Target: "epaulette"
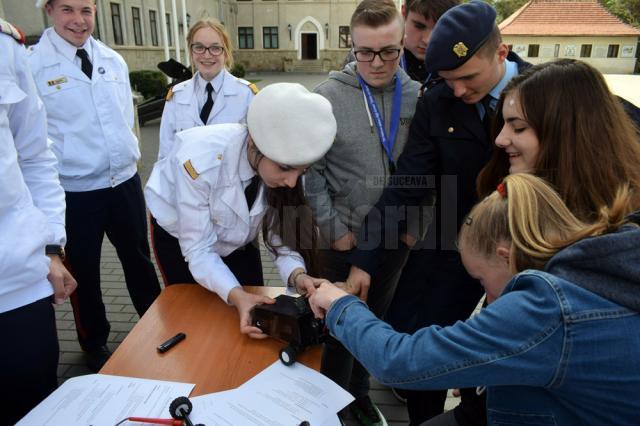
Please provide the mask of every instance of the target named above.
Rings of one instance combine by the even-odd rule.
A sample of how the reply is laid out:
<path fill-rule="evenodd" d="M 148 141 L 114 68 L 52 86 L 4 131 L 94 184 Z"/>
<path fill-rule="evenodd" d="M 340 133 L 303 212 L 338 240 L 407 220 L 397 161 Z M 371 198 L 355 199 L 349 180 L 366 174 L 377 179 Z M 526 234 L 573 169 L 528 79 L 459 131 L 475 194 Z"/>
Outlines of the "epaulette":
<path fill-rule="evenodd" d="M 173 97 L 173 87 L 170 87 L 168 90 L 167 95 L 166 93 L 165 101 L 171 101 L 171 100 Z"/>
<path fill-rule="evenodd" d="M 199 177 L 199 173 L 196 171 L 191 162 L 191 160 L 187 160 L 183 165 L 185 169 L 189 175 L 193 180 L 195 180 Z"/>
<path fill-rule="evenodd" d="M 259 91 L 258 87 L 253 83 L 252 83 L 249 81 L 244 79 L 238 78 L 238 81 L 247 86 L 248 86 L 254 95 L 258 93 Z"/>
<path fill-rule="evenodd" d="M 19 28 L 11 24 L 4 20 L 5 19 L 0 18 L 0 32 L 7 34 L 13 37 L 17 41 L 21 44 L 25 44 L 26 38 L 24 32 Z"/>

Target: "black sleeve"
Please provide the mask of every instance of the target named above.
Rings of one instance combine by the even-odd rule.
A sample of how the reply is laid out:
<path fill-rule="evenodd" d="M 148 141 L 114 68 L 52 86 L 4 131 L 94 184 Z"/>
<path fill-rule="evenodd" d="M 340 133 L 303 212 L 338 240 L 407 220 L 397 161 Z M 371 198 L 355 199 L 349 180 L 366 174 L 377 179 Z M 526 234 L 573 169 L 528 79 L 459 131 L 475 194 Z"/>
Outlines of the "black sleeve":
<path fill-rule="evenodd" d="M 618 96 L 618 100 L 619 99 L 625 111 L 629 117 L 634 123 L 637 129 L 640 131 L 640 109 L 630 102 L 623 98 Z"/>
<path fill-rule="evenodd" d="M 372 275 L 376 272 L 385 254 L 385 248 L 395 248 L 398 244 L 398 237 L 406 230 L 405 215 L 405 208 L 409 206 L 419 206 L 424 204 L 423 200 L 431 198 L 431 203 L 435 202 L 435 176 L 438 171 L 438 152 L 437 145 L 430 137 L 430 115 L 427 98 L 423 97 L 418 101 L 413 119 L 410 126 L 408 141 L 398 161 L 396 170 L 375 206 L 371 209 L 363 221 L 358 238 L 358 245 L 350 256 L 349 262 Z"/>

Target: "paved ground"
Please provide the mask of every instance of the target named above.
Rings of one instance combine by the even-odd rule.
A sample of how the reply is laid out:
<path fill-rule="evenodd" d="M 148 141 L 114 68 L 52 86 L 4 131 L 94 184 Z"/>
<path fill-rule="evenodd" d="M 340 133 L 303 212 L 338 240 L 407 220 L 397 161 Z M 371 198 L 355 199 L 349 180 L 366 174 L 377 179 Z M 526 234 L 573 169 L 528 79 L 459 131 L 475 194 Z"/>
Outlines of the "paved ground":
<path fill-rule="evenodd" d="M 108 342 L 110 349 L 115 350 L 139 319 L 133 307 L 124 283 L 124 275 L 113 247 L 105 237 L 101 265 L 103 300 L 106 306 L 108 318 L 111 323 L 111 331 Z M 58 369 L 59 382 L 62 382 L 68 378 L 91 373 L 84 365 L 84 357 L 77 341 L 73 316 L 69 302 L 56 308 L 57 327 L 60 345 L 60 363 Z M 141 144 L 142 158 L 139 169 L 143 182 L 146 182 L 157 155 L 158 143 L 159 120 L 154 120 L 146 124 L 141 130 Z M 372 381 L 372 389 L 371 396 L 383 412 L 390 424 L 407 424 L 406 408 L 398 402 L 386 387 Z M 249 74 L 246 78 L 259 81 L 257 86 L 262 87 L 273 82 L 290 81 L 298 82 L 311 89 L 325 78 L 326 74 L 296 74 L 271 73 L 267 74 Z M 279 286 L 283 285 L 270 259 L 263 252 L 264 275 L 268 285 Z M 450 408 L 457 404 L 457 398 L 449 398 L 446 405 Z"/>

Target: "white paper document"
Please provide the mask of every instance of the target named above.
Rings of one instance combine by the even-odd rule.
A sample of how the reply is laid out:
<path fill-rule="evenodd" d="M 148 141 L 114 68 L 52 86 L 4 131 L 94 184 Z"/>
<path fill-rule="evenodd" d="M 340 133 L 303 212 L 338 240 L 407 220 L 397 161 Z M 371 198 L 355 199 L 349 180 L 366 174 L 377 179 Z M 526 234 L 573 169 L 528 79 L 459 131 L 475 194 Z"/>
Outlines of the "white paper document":
<path fill-rule="evenodd" d="M 194 423 L 201 423 L 207 426 L 253 425 L 286 426 L 298 425 L 306 420 L 313 426 L 320 426 L 332 424 L 337 420 L 336 413 L 352 401 L 353 397 L 339 386 L 323 375 L 299 363 L 287 366 L 278 361 L 235 390 L 210 394 L 192 398 L 193 410 L 190 416 Z"/>
<path fill-rule="evenodd" d="M 118 422 L 128 417 L 142 417 L 171 418 L 168 408 L 172 400 L 180 396 L 188 396 L 195 385 L 186 383 L 152 380 L 96 374 L 70 378 L 21 420 L 16 426 L 70 426 L 113 426 Z"/>

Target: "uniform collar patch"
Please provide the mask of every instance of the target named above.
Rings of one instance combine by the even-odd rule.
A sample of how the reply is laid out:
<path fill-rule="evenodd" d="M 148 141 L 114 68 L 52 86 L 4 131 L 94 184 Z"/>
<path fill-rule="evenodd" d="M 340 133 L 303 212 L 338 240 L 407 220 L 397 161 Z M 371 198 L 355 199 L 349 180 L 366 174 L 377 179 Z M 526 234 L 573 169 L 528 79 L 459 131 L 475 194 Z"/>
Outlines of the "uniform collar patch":
<path fill-rule="evenodd" d="M 50 86 L 54 86 L 65 83 L 68 81 L 66 77 L 64 76 L 63 76 L 50 80 L 47 81 L 47 85 Z"/>

